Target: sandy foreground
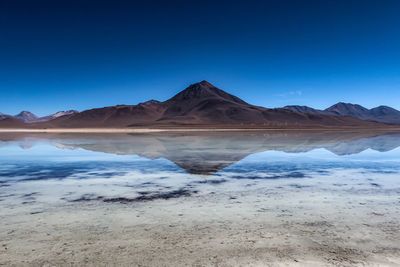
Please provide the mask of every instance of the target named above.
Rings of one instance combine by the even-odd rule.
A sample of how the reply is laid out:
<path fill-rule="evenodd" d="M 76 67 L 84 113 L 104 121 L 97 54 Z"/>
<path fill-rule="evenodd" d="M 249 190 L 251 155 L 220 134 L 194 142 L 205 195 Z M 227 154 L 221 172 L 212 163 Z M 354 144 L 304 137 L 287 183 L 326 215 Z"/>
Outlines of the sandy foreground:
<path fill-rule="evenodd" d="M 0 265 L 5 266 L 400 266 L 400 243 L 399 196 L 395 194 L 384 196 L 371 196 L 363 194 L 346 194 L 342 191 L 316 190 L 305 188 L 284 187 L 281 181 L 273 187 L 242 191 L 225 189 L 220 191 L 205 190 L 201 193 L 173 198 L 142 201 L 115 200 L 107 202 L 100 200 L 85 200 L 70 202 L 59 202 L 51 205 L 35 202 L 22 205 L 1 205 L 0 216 Z"/>

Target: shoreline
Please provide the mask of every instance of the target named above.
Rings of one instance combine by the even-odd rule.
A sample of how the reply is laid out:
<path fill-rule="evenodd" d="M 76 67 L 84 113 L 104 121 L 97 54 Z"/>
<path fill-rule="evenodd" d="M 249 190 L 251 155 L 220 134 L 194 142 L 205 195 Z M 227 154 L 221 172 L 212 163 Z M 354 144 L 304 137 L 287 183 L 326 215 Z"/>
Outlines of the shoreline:
<path fill-rule="evenodd" d="M 377 128 L 373 129 L 369 128 L 357 128 L 334 127 L 330 128 L 63 128 L 41 129 L 17 128 L 0 128 L 0 133 L 145 133 L 168 132 L 234 132 L 269 131 L 337 131 L 362 131 L 385 132 L 392 131 L 396 132 L 399 131 L 400 133 L 400 128 Z"/>

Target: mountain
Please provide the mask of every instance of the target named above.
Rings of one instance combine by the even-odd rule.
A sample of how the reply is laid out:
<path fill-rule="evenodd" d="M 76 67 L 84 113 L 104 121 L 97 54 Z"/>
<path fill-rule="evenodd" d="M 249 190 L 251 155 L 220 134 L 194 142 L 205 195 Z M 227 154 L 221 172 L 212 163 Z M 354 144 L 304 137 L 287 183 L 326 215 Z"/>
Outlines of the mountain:
<path fill-rule="evenodd" d="M 397 110 L 387 106 L 380 106 L 370 110 L 370 114 L 371 118 L 375 118 L 372 120 L 388 123 L 400 124 L 400 111 Z"/>
<path fill-rule="evenodd" d="M 66 115 L 71 115 L 79 112 L 75 110 L 69 110 L 67 111 L 60 111 L 51 115 L 46 116 L 38 118 L 36 121 L 37 122 L 49 121 Z"/>
<path fill-rule="evenodd" d="M 152 100 L 135 105 L 119 105 L 92 109 L 81 112 L 72 112 L 47 121 L 26 124 L 24 127 L 37 128 L 102 128 L 107 127 L 112 128 L 135 127 L 192 127 L 215 128 L 221 127 L 242 128 L 302 128 L 359 127 L 364 128 L 387 127 L 377 123 L 361 120 L 357 118 L 333 115 L 315 111 L 315 113 L 294 111 L 287 108 L 281 108 L 271 109 L 252 105 L 218 88 L 206 81 L 202 81 L 191 85 L 171 98 L 163 102 Z M 3 127 L 0 120 L 0 127 Z"/>
<path fill-rule="evenodd" d="M 28 111 L 23 111 L 18 114 L 14 116 L 14 118 L 20 121 L 28 123 L 33 122 L 34 122 L 38 121 L 39 117 L 32 113 Z"/>
<path fill-rule="evenodd" d="M 145 106 L 149 105 L 158 104 L 161 102 L 153 99 L 151 100 L 149 100 L 145 102 L 139 103 L 139 105 L 143 105 Z"/>
<path fill-rule="evenodd" d="M 13 118 L 19 121 L 21 121 L 27 123 L 43 122 L 48 121 L 67 115 L 78 113 L 78 111 L 74 110 L 70 110 L 66 111 L 61 111 L 57 112 L 57 113 L 42 117 L 39 117 L 32 113 L 28 111 L 23 111 L 18 114 L 14 116 L 9 115 L 1 113 L 0 114 L 0 120 L 7 118 Z"/>
<path fill-rule="evenodd" d="M 163 104 L 157 101 L 155 102 L 147 102 L 136 105 L 121 105 L 92 109 L 81 112 L 60 117 L 50 121 L 36 124 L 31 126 L 39 127 L 72 128 L 101 127 L 126 127 L 132 124 L 136 124 L 139 125 L 154 121 L 160 118 L 165 108 Z"/>
<path fill-rule="evenodd" d="M 239 122 L 245 123 L 259 121 L 263 118 L 262 112 L 266 109 L 250 105 L 242 100 L 217 88 L 206 81 L 202 81 L 202 82 L 191 85 L 187 88 L 168 100 L 164 102 L 166 109 L 162 116 L 157 122 L 162 123 L 202 124 L 223 124 Z"/>
<path fill-rule="evenodd" d="M 94 127 L 177 127 L 184 127 L 188 126 L 195 127 L 249 127 L 282 128 L 347 126 L 348 127 L 370 127 L 376 124 L 351 118 L 324 115 L 302 114 L 284 109 L 270 109 L 252 105 L 218 88 L 206 81 L 202 81 L 191 85 L 171 98 L 163 102 L 159 102 L 154 100 L 136 105 L 122 105 L 93 109 L 52 120 L 45 124 L 36 124 L 37 127 L 73 128 Z"/>
<path fill-rule="evenodd" d="M 400 111 L 386 106 L 380 106 L 372 109 L 368 109 L 360 105 L 340 102 L 324 110 L 320 110 L 305 106 L 287 106 L 283 108 L 300 113 L 316 114 L 320 114 L 340 116 L 348 116 L 365 120 L 373 121 L 392 124 L 400 124 Z"/>
<path fill-rule="evenodd" d="M 12 117 L 12 116 L 6 114 L 0 113 L 0 120 L 7 118 Z"/>
<path fill-rule="evenodd" d="M 369 110 L 361 106 L 360 105 L 347 103 L 340 102 L 326 109 L 325 111 L 333 115 L 342 116 L 349 116 L 358 118 L 363 119 L 367 119 Z"/>
<path fill-rule="evenodd" d="M 290 106 L 285 106 L 284 109 L 287 109 L 295 112 L 302 113 L 317 114 L 330 115 L 332 114 L 328 114 L 330 113 L 322 110 L 318 110 L 307 106 L 291 105 L 288 105 Z"/>

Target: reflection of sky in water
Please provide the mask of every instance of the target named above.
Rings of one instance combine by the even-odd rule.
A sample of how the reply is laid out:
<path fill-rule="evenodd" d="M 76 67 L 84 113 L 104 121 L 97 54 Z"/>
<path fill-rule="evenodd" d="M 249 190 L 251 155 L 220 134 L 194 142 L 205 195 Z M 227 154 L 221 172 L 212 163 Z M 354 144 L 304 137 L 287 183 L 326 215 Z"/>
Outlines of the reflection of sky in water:
<path fill-rule="evenodd" d="M 359 153 L 340 156 L 324 148 L 319 144 L 308 152 L 292 153 L 281 151 L 263 151 L 262 144 L 254 143 L 247 145 L 246 140 L 234 140 L 227 145 L 221 146 L 214 139 L 192 146 L 196 138 L 192 137 L 188 143 L 176 143 L 169 139 L 149 154 L 158 156 L 153 159 L 146 158 L 146 148 L 139 151 L 142 156 L 134 155 L 116 155 L 111 153 L 114 144 L 118 141 L 118 154 L 122 147 L 131 145 L 131 140 L 75 140 L 71 139 L 57 140 L 36 140 L 24 139 L 23 141 L 3 142 L 0 151 L 0 202 L 9 205 L 30 204 L 38 202 L 71 201 L 82 200 L 125 201 L 163 199 L 214 192 L 234 195 L 238 192 L 260 188 L 286 188 L 303 189 L 311 187 L 327 190 L 342 190 L 356 194 L 398 194 L 400 186 L 400 148 L 395 148 L 383 153 L 368 148 Z M 338 144 L 327 144 L 327 148 L 334 146 L 337 153 Z M 347 146 L 344 151 L 352 151 L 352 147 Z M 242 152 L 251 145 L 255 148 Z M 283 147 L 289 152 L 293 147 Z M 181 148 L 174 151 L 174 147 Z M 107 153 L 101 152 L 103 148 Z"/>

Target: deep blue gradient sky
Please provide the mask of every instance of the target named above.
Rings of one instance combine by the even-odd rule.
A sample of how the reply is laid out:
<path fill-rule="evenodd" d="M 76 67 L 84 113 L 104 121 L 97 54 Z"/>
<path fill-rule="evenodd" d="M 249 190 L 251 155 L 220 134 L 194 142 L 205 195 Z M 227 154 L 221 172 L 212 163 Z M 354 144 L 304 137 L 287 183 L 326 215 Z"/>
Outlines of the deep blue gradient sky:
<path fill-rule="evenodd" d="M 339 101 L 358 103 L 369 108 L 383 104 L 400 109 L 400 1 L 370 0 L 336 0 L 204 1 L 122 1 L 2 0 L 0 4 L 0 112 L 14 114 L 22 110 L 29 110 L 40 115 L 67 109 L 83 110 L 88 108 L 119 104 L 133 104 L 150 99 L 165 100 L 194 82 L 206 80 L 252 104 L 273 107 L 295 104 L 307 105 L 318 108 L 325 108 Z"/>

